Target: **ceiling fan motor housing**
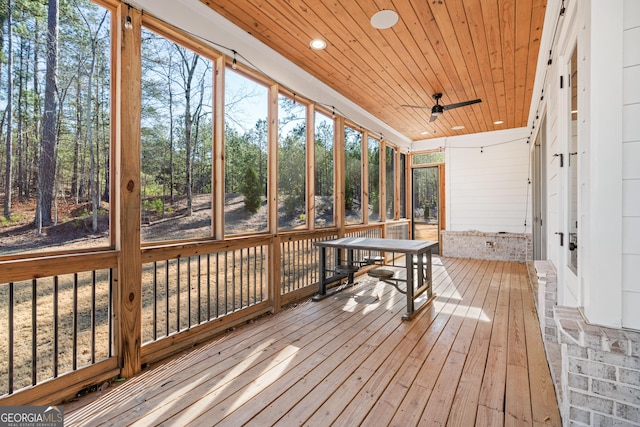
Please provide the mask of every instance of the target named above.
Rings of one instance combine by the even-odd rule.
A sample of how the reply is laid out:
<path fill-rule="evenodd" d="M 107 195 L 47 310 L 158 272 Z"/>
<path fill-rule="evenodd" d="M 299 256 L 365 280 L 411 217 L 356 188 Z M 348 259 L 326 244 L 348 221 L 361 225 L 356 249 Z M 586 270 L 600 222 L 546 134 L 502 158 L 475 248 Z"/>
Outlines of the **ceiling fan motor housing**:
<path fill-rule="evenodd" d="M 437 104 L 432 107 L 432 109 L 431 114 L 435 116 L 441 115 L 444 111 L 444 107 L 441 105 Z"/>

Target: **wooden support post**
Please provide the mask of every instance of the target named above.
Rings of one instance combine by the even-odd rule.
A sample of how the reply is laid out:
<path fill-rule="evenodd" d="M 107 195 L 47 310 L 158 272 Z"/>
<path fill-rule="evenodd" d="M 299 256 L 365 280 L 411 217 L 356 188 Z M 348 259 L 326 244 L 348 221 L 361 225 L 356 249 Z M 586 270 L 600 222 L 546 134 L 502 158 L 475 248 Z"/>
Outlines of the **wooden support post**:
<path fill-rule="evenodd" d="M 363 135 L 362 154 L 361 156 L 362 160 L 362 164 L 361 168 L 362 172 L 362 210 L 361 208 L 362 214 L 363 224 L 368 224 L 369 220 L 369 196 L 370 198 L 369 189 L 369 179 L 368 154 L 369 134 L 367 130 L 363 130 Z"/>
<path fill-rule="evenodd" d="M 307 223 L 309 230 L 315 229 L 315 212 L 316 208 L 315 199 L 315 120 L 315 104 L 308 104 L 306 110 L 306 119 L 307 123 L 306 130 L 306 149 L 307 183 L 306 187 L 307 191 L 307 208 L 306 213 Z"/>
<path fill-rule="evenodd" d="M 268 189 L 267 193 L 268 201 L 267 205 L 268 209 L 268 229 L 271 234 L 275 235 L 278 231 L 278 198 L 277 191 L 278 169 L 278 103 L 279 89 L 277 84 L 269 86 L 268 99 L 268 120 L 269 124 L 268 129 Z"/>
<path fill-rule="evenodd" d="M 281 260 L 282 256 L 281 249 L 281 239 L 278 235 L 271 239 L 269 250 L 268 265 L 268 286 L 269 298 L 272 303 L 273 311 L 275 313 L 279 312 L 281 308 Z"/>
<path fill-rule="evenodd" d="M 380 178 L 379 185 L 380 218 L 383 223 L 387 221 L 386 210 L 386 179 L 387 181 L 386 172 L 386 143 L 383 139 L 380 144 L 379 159 L 379 174 Z M 385 228 L 386 231 L 386 225 Z"/>
<path fill-rule="evenodd" d="M 394 173 L 393 180 L 393 219 L 396 220 L 400 218 L 400 154 L 400 150 L 396 147 L 393 151 L 393 169 Z"/>
<path fill-rule="evenodd" d="M 117 281 L 115 285 L 114 300 L 114 339 L 121 369 L 121 376 L 129 377 L 140 371 L 141 329 L 141 293 L 140 208 L 140 159 L 141 147 L 140 134 L 141 110 L 141 12 L 121 3 L 116 10 L 119 24 L 116 37 L 117 53 L 115 71 L 117 75 L 115 81 L 116 114 L 114 118 L 116 129 L 116 203 L 115 210 L 118 214 L 114 225 L 116 249 L 119 251 Z M 123 26 L 128 15 L 133 28 L 128 29 Z"/>
<path fill-rule="evenodd" d="M 344 236 L 345 232 L 345 161 L 344 126 L 344 118 L 340 116 L 336 116 L 335 121 L 334 144 L 334 158 L 335 164 L 334 173 L 335 187 L 336 191 L 334 215 L 335 223 L 338 229 L 339 236 Z"/>
<path fill-rule="evenodd" d="M 278 230 L 278 196 L 277 192 L 278 170 L 278 108 L 279 88 L 277 84 L 269 86 L 268 105 L 268 119 L 269 123 L 268 132 L 268 189 L 267 193 L 268 201 L 267 205 L 268 209 L 268 230 L 275 238 L 271 239 L 269 250 L 268 263 L 268 293 L 274 312 L 279 311 L 280 307 L 281 259 L 280 240 L 277 236 Z"/>
<path fill-rule="evenodd" d="M 212 199 L 213 230 L 212 234 L 215 239 L 220 240 L 224 239 L 224 218 L 225 198 L 224 175 L 225 160 L 224 151 L 224 140 L 225 136 L 224 129 L 224 104 L 225 82 L 225 70 L 226 72 L 225 58 L 222 56 L 215 61 L 214 86 L 214 113 L 213 136 L 213 168 L 212 172 L 213 192 Z"/>

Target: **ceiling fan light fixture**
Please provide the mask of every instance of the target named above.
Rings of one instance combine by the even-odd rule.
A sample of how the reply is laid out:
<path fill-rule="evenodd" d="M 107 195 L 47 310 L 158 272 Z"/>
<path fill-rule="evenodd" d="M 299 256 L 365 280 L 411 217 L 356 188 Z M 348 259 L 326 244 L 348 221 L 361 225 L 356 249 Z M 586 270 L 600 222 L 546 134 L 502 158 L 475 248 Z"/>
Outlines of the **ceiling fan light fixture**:
<path fill-rule="evenodd" d="M 384 9 L 377 12 L 371 17 L 370 22 L 373 27 L 377 29 L 386 29 L 390 28 L 395 25 L 398 21 L 399 17 L 396 11 Z"/>
<path fill-rule="evenodd" d="M 310 47 L 315 50 L 322 50 L 326 48 L 327 44 L 324 40 L 320 39 L 312 39 L 310 43 Z"/>

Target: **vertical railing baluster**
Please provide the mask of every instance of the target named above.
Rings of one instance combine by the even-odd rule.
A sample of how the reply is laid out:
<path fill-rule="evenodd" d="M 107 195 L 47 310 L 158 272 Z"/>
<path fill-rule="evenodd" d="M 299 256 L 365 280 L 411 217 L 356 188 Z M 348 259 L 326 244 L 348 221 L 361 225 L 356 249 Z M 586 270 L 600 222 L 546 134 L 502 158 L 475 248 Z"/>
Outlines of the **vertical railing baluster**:
<path fill-rule="evenodd" d="M 211 320 L 211 276 L 210 271 L 211 273 L 210 266 L 211 258 L 210 254 L 207 254 L 207 270 L 206 268 L 207 274 L 207 320 Z"/>
<path fill-rule="evenodd" d="M 232 252 L 231 250 L 232 262 L 232 312 L 236 312 L 236 250 L 233 250 Z"/>
<path fill-rule="evenodd" d="M 250 298 L 250 281 L 249 276 L 250 270 L 249 266 L 250 252 L 250 248 L 246 248 L 247 251 L 246 258 L 241 258 L 241 271 L 245 272 L 241 275 L 245 276 L 246 273 L 246 278 L 241 279 L 243 283 L 246 282 L 246 305 L 249 306 L 251 305 Z"/>
<path fill-rule="evenodd" d="M 180 297 L 181 291 L 180 287 L 181 271 L 181 258 L 177 258 L 177 264 L 176 285 L 177 305 L 176 303 L 177 311 L 176 309 L 177 317 L 177 332 L 181 331 L 180 324 L 180 309 L 181 301 Z"/>
<path fill-rule="evenodd" d="M 170 322 L 169 321 L 170 314 L 169 293 L 169 260 L 166 260 L 165 263 L 165 336 L 169 335 Z"/>
<path fill-rule="evenodd" d="M 215 318 L 219 317 L 220 313 L 220 309 L 219 305 L 220 301 L 219 290 L 219 282 L 220 284 L 219 275 L 219 252 L 216 252 L 215 271 L 216 276 L 215 291 L 216 313 Z"/>
<path fill-rule="evenodd" d="M 216 318 L 221 316 L 220 315 L 220 252 L 216 252 Z"/>
<path fill-rule="evenodd" d="M 73 342 L 73 350 L 72 369 L 73 371 L 77 370 L 77 362 L 78 328 L 78 315 L 77 317 L 78 309 L 78 301 L 77 297 L 78 289 L 78 273 L 74 273 L 73 278 L 73 311 L 72 315 L 73 323 L 73 334 L 72 338 Z"/>
<path fill-rule="evenodd" d="M 281 261 L 280 259 L 281 266 L 281 283 L 279 291 L 282 295 L 285 293 L 287 279 L 288 275 L 286 270 L 286 266 L 287 246 L 287 242 L 281 242 Z"/>
<path fill-rule="evenodd" d="M 197 287 L 198 285 L 197 292 L 197 323 L 200 324 L 201 322 L 201 267 L 201 255 L 197 255 Z"/>
<path fill-rule="evenodd" d="M 258 301 L 257 298 L 257 286 L 258 282 L 257 271 L 258 273 L 257 266 L 257 249 L 255 246 L 253 249 L 254 256 L 253 259 L 253 265 L 254 263 L 253 270 L 254 278 L 253 282 L 254 286 L 253 291 L 254 289 L 254 303 Z"/>
<path fill-rule="evenodd" d="M 192 257 L 190 256 L 186 258 L 187 264 L 187 328 L 191 328 L 191 263 Z"/>
<path fill-rule="evenodd" d="M 8 365 L 8 393 L 12 395 L 14 388 L 14 283 L 10 281 L 9 286 L 8 311 L 8 341 L 9 346 Z"/>
<path fill-rule="evenodd" d="M 225 311 L 224 315 L 228 314 L 228 295 L 229 291 L 228 286 L 228 252 L 225 251 L 224 256 L 224 291 Z"/>
<path fill-rule="evenodd" d="M 157 340 L 157 288 L 158 283 L 157 278 L 157 261 L 153 261 L 153 279 L 152 283 L 153 287 L 153 313 L 152 318 L 153 332 L 152 334 L 154 342 Z"/>
<path fill-rule="evenodd" d="M 260 296 L 260 300 L 263 301 L 264 299 L 264 280 L 263 282 L 264 274 L 264 254 L 263 250 L 264 246 L 260 246 Z"/>
<path fill-rule="evenodd" d="M 243 293 L 244 295 L 243 288 L 244 290 L 243 277 L 243 267 L 244 263 L 243 258 L 243 248 L 239 248 L 240 253 L 239 262 L 240 263 L 239 270 L 239 282 L 240 300 L 239 298 L 240 304 L 240 309 L 244 307 L 244 298 Z M 234 257 L 234 261 L 236 259 L 235 255 Z M 235 272 L 235 267 L 234 270 Z"/>
<path fill-rule="evenodd" d="M 292 260 L 292 266 L 293 270 L 291 291 L 298 289 L 298 279 L 299 271 L 297 259 L 298 253 L 298 245 L 299 241 L 296 240 L 292 242 L 293 247 L 291 256 Z"/>
<path fill-rule="evenodd" d="M 287 291 L 288 293 L 294 289 L 293 285 L 295 276 L 295 266 L 293 260 L 293 258 L 295 243 L 289 240 L 288 245 L 288 254 L 287 258 L 288 262 L 288 270 Z"/>
<path fill-rule="evenodd" d="M 32 385 L 37 385 L 37 304 L 37 280 L 32 278 Z"/>
<path fill-rule="evenodd" d="M 108 321 L 107 319 L 108 327 L 108 356 L 111 357 L 113 356 L 112 337 L 112 311 L 113 297 L 112 299 L 113 291 L 113 268 L 110 268 L 109 271 L 108 299 Z"/>
<path fill-rule="evenodd" d="M 92 318 L 91 323 L 91 364 L 95 363 L 96 341 L 96 272 L 94 269 L 92 272 L 92 290 L 91 297 L 92 301 L 91 314 Z"/>
<path fill-rule="evenodd" d="M 54 372 L 53 376 L 54 378 L 58 377 L 58 370 L 59 360 L 58 356 L 59 352 L 59 280 L 58 276 L 54 276 L 54 308 L 53 306 L 54 314 Z"/>

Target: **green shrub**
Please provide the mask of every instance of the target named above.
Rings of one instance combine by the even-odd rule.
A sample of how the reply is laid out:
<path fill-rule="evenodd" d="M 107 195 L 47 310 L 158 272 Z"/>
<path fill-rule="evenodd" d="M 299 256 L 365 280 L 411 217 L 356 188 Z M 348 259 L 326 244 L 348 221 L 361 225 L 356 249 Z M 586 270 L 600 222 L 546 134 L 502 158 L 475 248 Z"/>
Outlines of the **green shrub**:
<path fill-rule="evenodd" d="M 254 213 L 257 211 L 261 204 L 261 196 L 260 185 L 256 171 L 252 166 L 248 165 L 245 170 L 244 177 L 244 182 L 241 190 L 244 196 L 244 202 L 245 206 L 249 212 Z"/>

